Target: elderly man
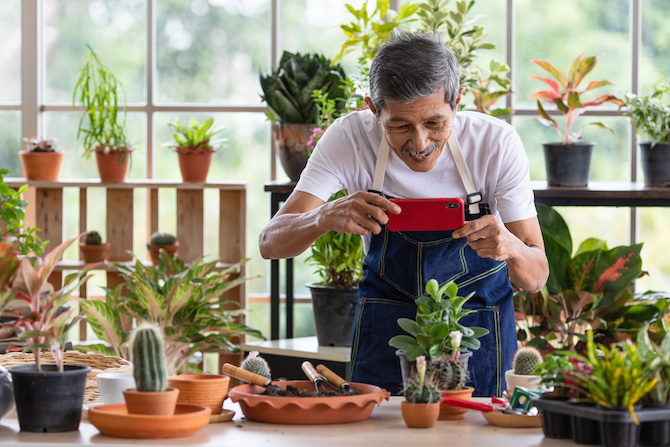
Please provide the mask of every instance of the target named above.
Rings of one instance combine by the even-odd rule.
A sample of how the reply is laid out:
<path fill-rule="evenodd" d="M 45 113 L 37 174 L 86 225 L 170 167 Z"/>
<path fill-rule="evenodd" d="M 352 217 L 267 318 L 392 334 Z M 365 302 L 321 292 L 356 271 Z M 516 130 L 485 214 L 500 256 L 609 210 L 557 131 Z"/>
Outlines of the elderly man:
<path fill-rule="evenodd" d="M 399 363 L 387 340 L 404 332 L 395 322 L 399 317 L 415 318 L 414 298 L 425 293 L 425 283 L 434 277 L 441 284 L 454 279 L 461 295 L 476 292 L 466 306 L 476 311 L 460 320 L 464 325 L 487 327 L 491 332 L 479 340 L 483 343 L 470 360 L 470 384 L 475 386 L 475 395 L 500 395 L 504 387 L 504 371 L 509 368 L 517 346 L 511 284 L 534 293 L 542 288 L 548 276 L 548 266 L 530 184 L 528 161 L 520 138 L 509 124 L 481 113 L 457 110 L 464 89 L 460 87 L 456 60 L 437 34 L 399 32 L 377 52 L 370 69 L 370 95 L 366 100 L 369 110 L 353 112 L 335 121 L 322 136 L 291 196 L 260 234 L 260 247 L 263 258 L 293 257 L 303 252 L 319 237 L 329 230 L 363 235 L 366 251 L 352 351 L 352 381 L 376 384 L 398 394 L 402 386 Z M 401 208 L 386 197 L 405 198 L 461 197 L 464 201 L 466 224 L 455 231 L 422 231 L 400 232 L 388 230 L 389 214 L 401 214 Z M 327 202 L 330 195 L 344 188 L 351 194 L 336 201 Z"/>

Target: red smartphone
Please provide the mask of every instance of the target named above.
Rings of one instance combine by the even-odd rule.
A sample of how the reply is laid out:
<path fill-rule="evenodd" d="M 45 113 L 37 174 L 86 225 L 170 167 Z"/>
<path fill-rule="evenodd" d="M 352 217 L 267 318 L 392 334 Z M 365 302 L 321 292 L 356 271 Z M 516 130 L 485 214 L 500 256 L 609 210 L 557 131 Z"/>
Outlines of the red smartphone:
<path fill-rule="evenodd" d="M 400 206 L 403 211 L 399 214 L 388 213 L 389 220 L 387 228 L 391 231 L 450 231 L 455 230 L 463 226 L 465 222 L 464 207 L 464 203 L 462 199 L 458 198 L 424 198 L 420 199 L 389 199 Z"/>

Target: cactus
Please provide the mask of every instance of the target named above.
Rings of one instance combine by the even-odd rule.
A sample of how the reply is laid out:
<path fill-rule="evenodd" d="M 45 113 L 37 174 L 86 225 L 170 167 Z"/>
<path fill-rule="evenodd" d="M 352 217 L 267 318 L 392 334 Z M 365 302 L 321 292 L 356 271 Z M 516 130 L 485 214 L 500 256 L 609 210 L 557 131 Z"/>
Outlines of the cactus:
<path fill-rule="evenodd" d="M 260 356 L 258 351 L 251 351 L 247 356 L 242 362 L 240 366 L 241 368 L 265 377 L 271 380 L 271 373 L 270 368 L 266 360 Z"/>
<path fill-rule="evenodd" d="M 514 374 L 523 375 L 533 375 L 538 365 L 542 363 L 543 359 L 539 351 L 531 346 L 519 348 L 513 357 L 513 368 Z"/>
<path fill-rule="evenodd" d="M 404 390 L 404 395 L 407 402 L 412 403 L 432 403 L 439 402 L 441 397 L 439 389 L 432 376 L 427 373 L 425 356 L 419 356 L 416 361 L 417 368 L 415 373 L 408 380 Z"/>
<path fill-rule="evenodd" d="M 102 243 L 102 239 L 100 234 L 96 231 L 88 231 L 85 235 L 84 239 L 84 243 L 87 245 L 101 245 Z"/>
<path fill-rule="evenodd" d="M 159 392 L 167 390 L 167 378 L 165 356 L 163 339 L 159 327 L 153 324 L 142 324 L 136 328 L 133 332 L 131 352 L 131 360 L 133 365 L 137 391 Z"/>
<path fill-rule="evenodd" d="M 428 368 L 428 372 L 434 379 L 440 390 L 459 390 L 463 388 L 469 377 L 469 373 L 464 360 L 454 360 L 448 355 L 444 355 L 430 362 Z"/>
<path fill-rule="evenodd" d="M 169 233 L 154 232 L 151 236 L 151 243 L 155 245 L 171 245 L 175 244 L 176 240 L 175 236 Z"/>

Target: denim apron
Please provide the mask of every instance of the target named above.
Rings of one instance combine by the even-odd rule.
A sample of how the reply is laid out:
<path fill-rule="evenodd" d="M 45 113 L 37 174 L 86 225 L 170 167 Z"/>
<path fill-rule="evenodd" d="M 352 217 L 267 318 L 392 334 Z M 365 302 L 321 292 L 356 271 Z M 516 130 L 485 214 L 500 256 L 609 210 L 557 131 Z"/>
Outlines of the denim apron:
<path fill-rule="evenodd" d="M 485 327 L 491 332 L 480 339 L 482 347 L 474 352 L 469 361 L 470 378 L 467 384 L 475 388 L 474 396 L 500 396 L 505 388 L 504 371 L 510 367 L 517 345 L 512 295 L 513 291 L 508 277 L 507 264 L 487 258 L 480 258 L 467 242 L 466 238 L 453 239 L 450 231 L 391 232 L 385 225 L 379 235 L 372 235 L 370 247 L 364 261 L 364 276 L 359 285 L 359 300 L 352 342 L 352 381 L 380 386 L 395 395 L 403 391 L 399 360 L 388 341 L 395 335 L 408 334 L 397 325 L 397 318 L 416 319 L 415 298 L 425 294 L 425 285 L 431 279 L 436 279 L 440 285 L 452 280 L 458 285 L 460 297 L 475 292 L 465 307 L 476 311 L 459 320 L 463 325 Z M 480 203 L 474 209 L 466 205 L 466 220 L 472 220 L 490 212 L 486 204 Z M 448 142 L 453 154 L 455 136 Z M 460 154 L 460 148 L 456 142 L 455 146 Z"/>

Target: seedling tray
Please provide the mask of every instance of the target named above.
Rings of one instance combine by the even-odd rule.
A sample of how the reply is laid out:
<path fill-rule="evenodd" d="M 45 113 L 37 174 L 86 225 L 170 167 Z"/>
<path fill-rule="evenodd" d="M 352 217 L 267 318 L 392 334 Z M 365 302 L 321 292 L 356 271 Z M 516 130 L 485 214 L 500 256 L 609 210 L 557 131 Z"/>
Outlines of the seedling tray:
<path fill-rule="evenodd" d="M 629 411 L 625 410 L 607 409 L 593 405 L 582 405 L 563 400 L 545 399 L 532 399 L 532 404 L 544 413 L 544 432 L 546 437 L 555 438 L 572 438 L 574 442 L 581 444 L 600 444 L 605 447 L 633 447 L 637 445 L 650 446 L 670 446 L 670 406 L 656 407 L 645 407 L 639 406 L 635 408 L 635 415 L 641 425 L 636 425 Z M 590 420 L 597 423 L 589 423 Z"/>

